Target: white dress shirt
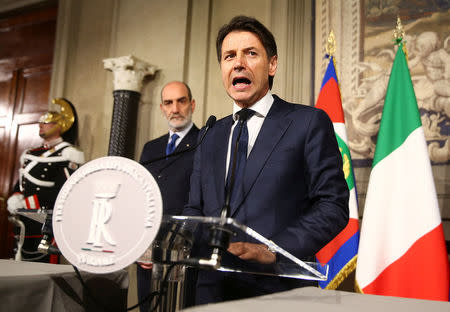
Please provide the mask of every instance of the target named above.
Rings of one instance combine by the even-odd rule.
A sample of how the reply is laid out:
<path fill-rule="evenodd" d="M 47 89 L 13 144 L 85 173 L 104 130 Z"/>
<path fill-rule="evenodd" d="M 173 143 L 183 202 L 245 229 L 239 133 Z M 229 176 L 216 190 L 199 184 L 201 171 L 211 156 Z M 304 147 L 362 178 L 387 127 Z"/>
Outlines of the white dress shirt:
<path fill-rule="evenodd" d="M 176 132 L 175 132 L 170 129 L 169 128 L 169 132 L 168 145 L 171 140 L 172 135 L 175 133 L 179 136 L 177 139 L 175 143 L 175 148 L 177 147 L 182 140 L 187 134 L 189 132 L 193 125 L 193 124 L 192 120 L 189 125 L 184 129 L 182 131 Z"/>

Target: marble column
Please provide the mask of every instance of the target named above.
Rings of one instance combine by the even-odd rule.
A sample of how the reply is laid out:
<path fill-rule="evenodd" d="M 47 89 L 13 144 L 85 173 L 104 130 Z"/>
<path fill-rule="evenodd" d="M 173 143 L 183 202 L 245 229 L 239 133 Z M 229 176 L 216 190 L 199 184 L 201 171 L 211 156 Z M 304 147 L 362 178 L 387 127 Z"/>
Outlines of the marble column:
<path fill-rule="evenodd" d="M 134 157 L 137 117 L 139 103 L 143 81 L 146 76 L 154 75 L 156 71 L 155 67 L 133 56 L 122 56 L 122 57 L 103 59 L 104 68 L 113 72 L 114 76 L 114 89 L 113 93 L 114 99 L 114 104 L 108 152 L 108 156 L 121 156 L 133 159 Z"/>

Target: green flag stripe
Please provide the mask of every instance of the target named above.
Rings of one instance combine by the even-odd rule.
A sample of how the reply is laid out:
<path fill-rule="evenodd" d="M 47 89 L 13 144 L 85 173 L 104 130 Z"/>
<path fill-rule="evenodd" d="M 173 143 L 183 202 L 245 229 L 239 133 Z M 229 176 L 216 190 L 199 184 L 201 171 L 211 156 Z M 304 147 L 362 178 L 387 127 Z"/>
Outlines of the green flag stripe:
<path fill-rule="evenodd" d="M 372 166 L 373 167 L 401 145 L 413 130 L 421 126 L 421 121 L 413 86 L 405 56 L 402 47 L 400 43 L 398 49 L 392 68 L 387 90 L 378 136 L 374 158 Z"/>
<path fill-rule="evenodd" d="M 352 190 L 354 187 L 354 182 L 353 171 L 350 152 L 348 147 L 344 140 L 343 141 L 335 131 L 335 133 L 336 137 L 341 154 L 343 162 L 343 169 L 349 190 Z"/>

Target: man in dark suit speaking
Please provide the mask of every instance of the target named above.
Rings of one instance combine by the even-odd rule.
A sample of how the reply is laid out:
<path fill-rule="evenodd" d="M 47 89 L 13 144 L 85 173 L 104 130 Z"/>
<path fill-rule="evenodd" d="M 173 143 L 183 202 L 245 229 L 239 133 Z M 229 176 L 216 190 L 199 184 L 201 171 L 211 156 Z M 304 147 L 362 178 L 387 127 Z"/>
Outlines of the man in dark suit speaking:
<path fill-rule="evenodd" d="M 331 121 L 323 111 L 309 106 L 289 103 L 270 93 L 277 66 L 278 57 L 276 43 L 270 31 L 256 19 L 238 15 L 219 30 L 216 45 L 224 88 L 233 101 L 233 114 L 218 121 L 209 132 L 195 154 L 189 202 L 182 214 L 220 217 L 227 195 L 231 192 L 229 216 L 255 230 L 300 259 L 309 259 L 343 229 L 348 221 L 348 190 L 342 168 L 342 161 Z M 211 271 L 199 271 L 197 288 L 197 304 L 251 297 L 285 290 L 302 285 L 291 279 Z M 242 259 L 263 263 L 274 263 L 277 259 L 275 254 L 264 245 L 244 241 L 238 237 L 227 250 Z M 234 184 L 229 172 L 234 171 Z"/>
<path fill-rule="evenodd" d="M 191 91 L 187 84 L 177 81 L 166 83 L 161 92 L 161 102 L 160 107 L 162 112 L 168 123 L 169 133 L 146 143 L 143 149 L 140 160 L 141 163 L 178 151 L 187 149 L 195 145 L 199 130 L 192 121 L 192 117 L 195 107 L 195 101 L 192 97 Z M 145 165 L 157 182 L 160 189 L 163 201 L 163 215 L 180 215 L 188 199 L 190 175 L 192 171 L 194 152 L 190 151 L 182 154 L 150 163 Z M 140 263 L 137 270 L 138 284 L 138 296 L 140 301 L 149 293 L 150 289 L 151 270 L 152 265 L 148 264 Z M 148 311 L 148 301 L 145 305 L 141 305 L 141 311 Z"/>

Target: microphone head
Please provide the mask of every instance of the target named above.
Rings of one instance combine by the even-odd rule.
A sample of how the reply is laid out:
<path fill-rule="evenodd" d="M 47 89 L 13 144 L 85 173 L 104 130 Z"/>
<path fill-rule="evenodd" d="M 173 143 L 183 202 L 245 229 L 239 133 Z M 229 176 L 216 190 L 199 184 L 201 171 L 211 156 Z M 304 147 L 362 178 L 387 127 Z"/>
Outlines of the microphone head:
<path fill-rule="evenodd" d="M 208 128 L 212 128 L 216 121 L 216 117 L 213 115 L 211 115 L 208 119 L 206 123 L 206 127 Z"/>

